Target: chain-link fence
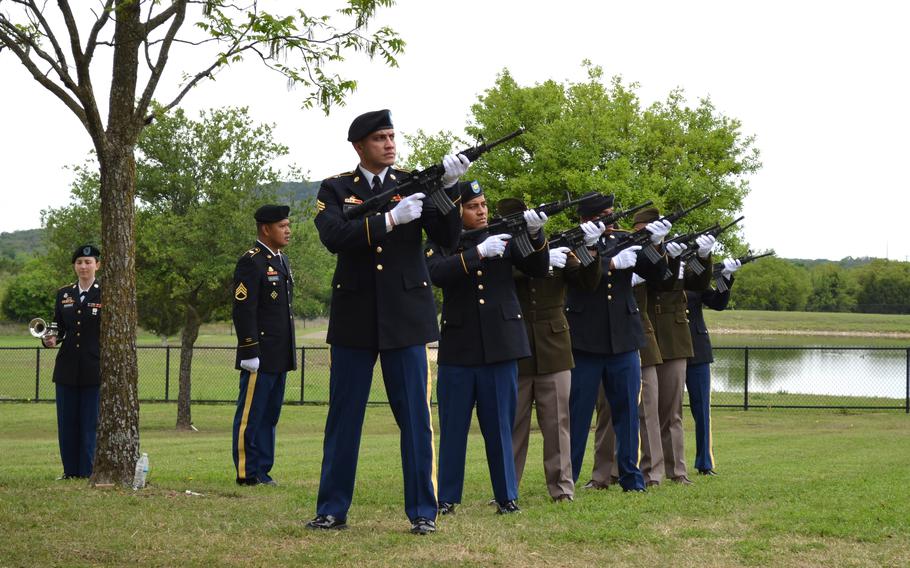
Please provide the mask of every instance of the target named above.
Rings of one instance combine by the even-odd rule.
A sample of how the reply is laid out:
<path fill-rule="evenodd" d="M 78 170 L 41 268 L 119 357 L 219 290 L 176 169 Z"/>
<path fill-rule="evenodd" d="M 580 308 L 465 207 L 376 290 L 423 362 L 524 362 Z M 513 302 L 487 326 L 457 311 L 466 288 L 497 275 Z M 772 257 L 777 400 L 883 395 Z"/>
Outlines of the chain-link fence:
<path fill-rule="evenodd" d="M 715 347 L 712 369 L 712 407 L 840 408 L 897 409 L 910 413 L 910 348 L 812 347 Z M 0 401 L 52 401 L 56 393 L 52 381 L 55 351 L 28 347 L 0 349 Z M 191 382 L 191 399 L 197 402 L 234 402 L 238 393 L 238 372 L 234 370 L 235 349 L 231 347 L 197 347 L 193 351 Z M 142 401 L 175 401 L 179 393 L 180 347 L 144 346 L 138 348 L 139 396 Z M 287 404 L 328 403 L 330 352 L 327 346 L 298 347 L 298 369 L 288 374 L 285 400 Z M 383 403 L 387 401 L 380 367 L 376 364 L 370 403 Z M 436 349 L 428 348 L 431 375 L 436 376 Z"/>

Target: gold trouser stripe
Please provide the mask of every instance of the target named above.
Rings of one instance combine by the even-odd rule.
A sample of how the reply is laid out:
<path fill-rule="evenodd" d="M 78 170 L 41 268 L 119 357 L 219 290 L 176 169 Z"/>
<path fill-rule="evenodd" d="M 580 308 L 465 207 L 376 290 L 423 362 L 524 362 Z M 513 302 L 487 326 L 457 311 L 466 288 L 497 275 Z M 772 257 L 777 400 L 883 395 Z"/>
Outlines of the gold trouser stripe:
<path fill-rule="evenodd" d="M 427 404 L 429 415 L 429 423 L 431 435 L 430 444 L 431 442 L 431 476 L 433 487 L 434 496 L 438 501 L 437 473 L 435 451 L 435 435 L 432 424 L 432 408 L 431 404 L 433 379 L 430 364 L 429 351 L 429 347 L 426 345 L 427 365 Z"/>
<path fill-rule="evenodd" d="M 711 467 L 713 470 L 715 466 L 715 460 L 713 452 L 713 429 L 710 425 L 711 394 L 710 379 L 710 374 L 709 377 L 708 401 L 707 410 L 707 416 L 709 425 L 708 432 L 708 447 L 707 449 Z"/>
<path fill-rule="evenodd" d="M 249 377 L 241 422 L 238 434 L 238 478 L 242 479 L 246 479 L 246 472 L 245 445 L 244 438 L 247 425 L 249 412 L 251 407 L 256 383 L 258 376 L 258 372 L 251 372 Z"/>
<path fill-rule="evenodd" d="M 641 429 L 640 424 L 640 419 L 639 417 L 638 440 L 638 456 L 636 464 L 636 467 L 640 468 L 640 463 L 642 455 Z M 641 374 L 640 372 L 640 384 L 639 391 L 637 399 L 637 407 L 640 412 L 642 397 Z M 641 359 L 641 355 L 639 351 L 640 360 Z"/>

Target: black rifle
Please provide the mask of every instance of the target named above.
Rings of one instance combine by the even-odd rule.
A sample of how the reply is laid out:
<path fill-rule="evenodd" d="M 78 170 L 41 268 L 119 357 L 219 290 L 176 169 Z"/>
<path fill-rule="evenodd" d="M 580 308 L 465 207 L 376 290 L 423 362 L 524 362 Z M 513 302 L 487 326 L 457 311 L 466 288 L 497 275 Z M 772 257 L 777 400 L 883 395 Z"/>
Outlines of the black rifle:
<path fill-rule="evenodd" d="M 523 258 L 534 252 L 527 230 L 527 226 L 523 212 L 519 211 L 502 217 L 493 218 L 485 227 L 469 230 L 462 233 L 462 237 L 474 237 L 484 232 L 491 234 L 502 234 L 506 233 L 512 235 L 512 241 L 516 244 L 519 255 Z M 566 199 L 543 204 L 533 209 L 537 212 L 546 214 L 548 217 L 559 213 L 570 207 L 572 207 L 599 195 L 597 192 L 591 192 L 573 200 L 568 192 L 566 192 Z"/>
<path fill-rule="evenodd" d="M 713 276 L 715 280 L 716 287 L 718 292 L 726 292 L 729 288 L 722 273 L 724 268 L 723 262 L 719 263 L 715 263 L 713 267 Z M 739 262 L 743 265 L 764 257 L 772 256 L 776 253 L 773 250 L 759 255 L 750 254 L 739 258 Z"/>
<path fill-rule="evenodd" d="M 440 163 L 419 171 L 412 172 L 402 183 L 393 188 L 381 192 L 344 212 L 346 219 L 352 219 L 365 216 L 377 211 L 387 204 L 396 195 L 404 196 L 422 192 L 430 199 L 442 215 L 449 213 L 455 206 L 441 186 L 441 179 L 445 172 L 444 166 Z M 459 152 L 472 162 L 476 160 L 483 154 L 525 132 L 522 127 L 515 131 L 490 143 L 483 143 Z"/>
<path fill-rule="evenodd" d="M 631 233 L 624 234 L 618 238 L 616 242 L 610 248 L 603 252 L 603 256 L 608 257 L 613 256 L 619 252 L 631 246 L 641 246 L 643 252 L 650 262 L 655 263 L 659 261 L 661 256 L 650 244 L 650 238 L 651 234 L 644 226 L 642 228 Z M 668 221 L 672 224 L 689 214 L 692 211 L 708 203 L 710 199 L 706 197 L 687 209 L 679 210 L 658 219 Z"/>
<path fill-rule="evenodd" d="M 577 257 L 583 266 L 587 266 L 593 262 L 594 258 L 590 253 L 585 243 L 585 235 L 580 226 L 577 226 L 552 236 L 549 238 L 549 246 L 551 249 L 563 246 L 570 248 L 575 256 Z M 653 200 L 649 200 L 628 210 L 615 211 L 609 214 L 598 216 L 590 221 L 597 223 L 601 222 L 608 227 L 623 219 L 628 217 L 640 210 L 653 204 Z"/>
<path fill-rule="evenodd" d="M 726 230 L 740 222 L 745 216 L 741 216 L 722 227 L 717 225 L 703 232 L 697 236 L 706 235 L 710 235 L 716 238 Z M 687 262 L 697 253 L 698 247 L 690 245 L 696 240 L 693 238 L 688 247 L 681 255 L 681 261 Z M 686 265 L 691 269 L 695 275 L 701 275 L 708 267 L 703 264 L 701 259 L 697 257 L 697 261 Z"/>

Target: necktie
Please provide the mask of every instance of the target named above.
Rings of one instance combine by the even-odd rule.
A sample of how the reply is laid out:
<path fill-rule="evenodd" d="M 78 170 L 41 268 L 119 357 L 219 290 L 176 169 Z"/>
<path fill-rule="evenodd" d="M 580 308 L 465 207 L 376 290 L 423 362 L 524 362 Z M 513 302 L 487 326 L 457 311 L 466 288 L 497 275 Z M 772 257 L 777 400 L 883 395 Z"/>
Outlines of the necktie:
<path fill-rule="evenodd" d="M 87 292 L 85 291 L 81 291 L 80 294 L 79 299 L 80 297 L 80 304 L 84 304 Z"/>
<path fill-rule="evenodd" d="M 378 175 L 373 177 L 372 186 L 374 193 L 379 193 L 382 191 L 381 182 L 378 176 Z"/>

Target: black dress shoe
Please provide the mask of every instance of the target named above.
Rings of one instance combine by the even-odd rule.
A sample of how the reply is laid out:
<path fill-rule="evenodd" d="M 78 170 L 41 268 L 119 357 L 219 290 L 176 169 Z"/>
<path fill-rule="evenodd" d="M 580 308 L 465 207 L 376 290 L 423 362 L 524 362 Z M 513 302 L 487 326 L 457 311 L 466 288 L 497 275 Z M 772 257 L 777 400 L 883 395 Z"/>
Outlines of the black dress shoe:
<path fill-rule="evenodd" d="M 719 475 L 712 469 L 709 469 L 705 470 L 698 470 L 698 474 L 701 475 L 710 476 L 714 476 Z"/>
<path fill-rule="evenodd" d="M 497 503 L 497 514 L 508 514 L 517 513 L 521 511 L 514 500 L 509 500 L 502 503 Z"/>
<path fill-rule="evenodd" d="M 60 476 L 56 478 L 57 481 L 74 479 L 77 477 L 74 475 L 70 475 L 65 473 Z"/>
<path fill-rule="evenodd" d="M 574 501 L 574 497 L 572 495 L 566 494 L 561 494 L 557 496 L 552 499 L 556 502 L 570 502 Z"/>
<path fill-rule="evenodd" d="M 693 483 L 689 478 L 684 475 L 676 477 L 672 478 L 671 478 L 673 482 L 682 485 L 692 485 Z"/>
<path fill-rule="evenodd" d="M 445 515 L 454 514 L 457 504 L 455 503 L 442 502 L 438 504 L 439 515 Z"/>
<path fill-rule="evenodd" d="M 644 488 L 635 487 L 631 488 L 623 488 L 623 492 L 646 493 L 646 489 Z"/>
<path fill-rule="evenodd" d="M 435 521 L 424 517 L 417 517 L 412 523 L 410 531 L 412 534 L 425 535 L 436 531 Z"/>
<path fill-rule="evenodd" d="M 236 480 L 236 484 L 243 486 L 254 486 L 260 484 L 259 480 L 255 478 L 241 478 L 237 477 Z"/>
<path fill-rule="evenodd" d="M 318 515 L 306 524 L 306 527 L 310 529 L 333 530 L 340 530 L 347 529 L 346 520 L 344 519 L 339 519 L 331 515 Z"/>
<path fill-rule="evenodd" d="M 259 484 L 263 485 L 272 486 L 278 486 L 279 484 L 273 479 L 267 479 L 269 480 L 259 481 Z"/>

